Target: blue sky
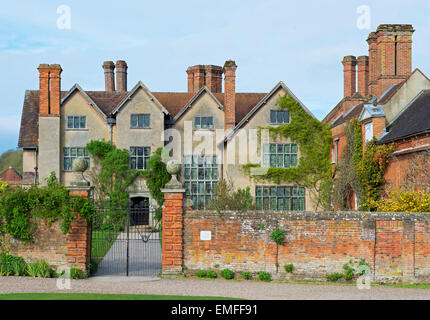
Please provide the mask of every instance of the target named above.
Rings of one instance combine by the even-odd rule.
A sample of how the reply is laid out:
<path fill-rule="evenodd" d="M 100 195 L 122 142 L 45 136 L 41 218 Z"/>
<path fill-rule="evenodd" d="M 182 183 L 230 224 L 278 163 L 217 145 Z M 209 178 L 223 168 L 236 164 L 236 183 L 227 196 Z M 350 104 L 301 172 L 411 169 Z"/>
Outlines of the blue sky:
<path fill-rule="evenodd" d="M 152 91 L 186 91 L 186 67 L 197 64 L 210 64 L 223 65 L 225 60 L 234 59 L 237 64 L 236 90 L 242 92 L 267 92 L 281 79 L 319 119 L 323 118 L 341 98 L 343 93 L 342 66 L 340 62 L 345 55 L 367 55 L 366 36 L 381 23 L 410 23 L 416 30 L 413 40 L 413 68 L 418 67 L 426 74 L 430 74 L 430 67 L 426 64 L 430 46 L 428 39 L 430 34 L 430 2 L 426 0 L 398 1 L 282 1 L 233 0 L 221 1 L 82 1 L 78 0 L 44 1 L 21 1 L 4 3 L 0 11 L 0 58 L 2 62 L 0 118 L 0 152 L 16 148 L 23 100 L 25 89 L 38 89 L 37 66 L 41 63 L 59 63 L 62 67 L 62 90 L 68 90 L 77 82 L 86 90 L 104 90 L 103 60 L 127 60 L 129 89 L 141 79 Z M 57 8 L 62 5 L 69 6 L 71 14 L 71 29 L 57 28 Z M 370 29 L 357 28 L 357 7 L 367 5 L 370 9 Z"/>

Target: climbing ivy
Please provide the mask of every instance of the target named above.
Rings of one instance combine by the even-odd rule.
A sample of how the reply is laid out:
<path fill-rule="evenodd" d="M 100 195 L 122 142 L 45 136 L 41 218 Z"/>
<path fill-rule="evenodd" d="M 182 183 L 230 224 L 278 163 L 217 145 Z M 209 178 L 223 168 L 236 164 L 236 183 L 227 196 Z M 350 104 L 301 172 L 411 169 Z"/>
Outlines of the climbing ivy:
<path fill-rule="evenodd" d="M 298 102 L 286 94 L 280 98 L 278 105 L 280 109 L 288 110 L 290 114 L 290 123 L 285 125 L 260 127 L 258 129 L 258 140 L 261 141 L 261 131 L 267 129 L 273 141 L 277 141 L 280 137 L 289 138 L 293 142 L 298 144 L 299 152 L 300 156 L 298 166 L 294 168 L 269 168 L 263 175 L 251 175 L 251 168 L 261 168 L 260 164 L 249 163 L 242 166 L 245 172 L 257 181 L 270 181 L 277 184 L 288 182 L 306 187 L 317 201 L 317 207 L 322 207 L 328 210 L 331 206 L 332 190 L 330 152 L 330 148 L 332 140 L 331 130 L 327 124 L 322 123 L 305 112 Z"/>
<path fill-rule="evenodd" d="M 0 234 L 12 236 L 13 238 L 25 241 L 32 241 L 36 225 L 34 218 L 44 219 L 49 225 L 58 220 L 61 221 L 60 226 L 61 230 L 65 235 L 69 232 L 71 224 L 76 218 L 75 212 L 79 214 L 88 222 L 90 222 L 95 211 L 93 204 L 89 199 L 78 196 L 70 196 L 68 190 L 57 181 L 54 171 L 47 180 L 47 186 L 42 187 L 38 187 L 34 185 L 29 188 L 16 187 L 10 188 L 0 193 Z"/>
<path fill-rule="evenodd" d="M 389 156 L 395 149 L 395 144 L 383 145 L 378 144 L 376 138 L 368 142 L 363 150 L 363 141 L 361 124 L 356 119 L 352 119 L 346 125 L 345 131 L 346 139 L 346 144 L 343 150 L 339 164 L 336 169 L 336 178 L 334 184 L 334 191 L 337 204 L 340 210 L 350 209 L 348 202 L 350 192 L 353 191 L 360 201 L 360 209 L 365 210 L 377 210 L 375 203 L 380 199 L 381 193 L 381 189 L 385 182 L 384 174 L 389 161 Z"/>

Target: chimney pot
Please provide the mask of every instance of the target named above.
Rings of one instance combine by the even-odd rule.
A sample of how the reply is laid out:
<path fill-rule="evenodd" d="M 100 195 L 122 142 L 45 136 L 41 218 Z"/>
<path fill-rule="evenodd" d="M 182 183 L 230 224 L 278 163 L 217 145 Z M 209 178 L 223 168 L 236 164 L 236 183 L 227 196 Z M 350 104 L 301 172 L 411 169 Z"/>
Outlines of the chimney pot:
<path fill-rule="evenodd" d="M 104 70 L 105 80 L 105 91 L 110 92 L 116 91 L 115 90 L 115 77 L 114 72 L 115 66 L 113 62 L 111 61 L 105 61 L 102 66 Z"/>

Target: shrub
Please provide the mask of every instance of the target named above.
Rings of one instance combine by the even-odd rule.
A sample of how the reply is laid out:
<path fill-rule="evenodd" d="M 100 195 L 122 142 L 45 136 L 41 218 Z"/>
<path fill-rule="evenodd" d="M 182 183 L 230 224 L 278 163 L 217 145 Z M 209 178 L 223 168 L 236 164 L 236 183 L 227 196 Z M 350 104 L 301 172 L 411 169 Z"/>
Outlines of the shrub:
<path fill-rule="evenodd" d="M 335 282 L 342 278 L 344 276 L 340 273 L 336 272 L 335 273 L 327 274 L 326 277 L 327 281 L 334 282 Z"/>
<path fill-rule="evenodd" d="M 226 279 L 229 280 L 234 278 L 234 272 L 229 269 L 223 269 L 221 272 L 221 276 Z"/>
<path fill-rule="evenodd" d="M 284 268 L 287 273 L 292 273 L 294 269 L 294 268 L 293 264 L 286 264 L 285 263 Z"/>
<path fill-rule="evenodd" d="M 203 270 L 198 270 L 197 272 L 196 270 L 196 275 L 200 278 L 208 277 L 207 276 L 207 271 Z"/>
<path fill-rule="evenodd" d="M 377 201 L 373 200 L 369 200 L 369 206 L 375 208 L 376 211 L 387 212 L 430 212 L 430 194 L 423 191 L 412 191 L 397 189 L 392 189 L 387 192 L 387 197 Z"/>
<path fill-rule="evenodd" d="M 258 276 L 259 280 L 267 282 L 270 282 L 271 280 L 271 276 L 269 272 L 261 271 L 259 273 L 258 271 Z"/>
<path fill-rule="evenodd" d="M 250 280 L 252 277 L 251 273 L 247 272 L 242 272 L 242 277 L 246 280 Z"/>
<path fill-rule="evenodd" d="M 13 275 L 18 276 L 25 275 L 26 264 L 23 258 L 16 256 L 11 255 L 5 252 L 4 252 L 0 254 L 0 275 L 7 276 Z"/>
<path fill-rule="evenodd" d="M 70 271 L 70 275 L 71 279 L 86 279 L 87 277 L 87 276 L 86 272 L 80 269 L 76 268 L 71 268 Z"/>
<path fill-rule="evenodd" d="M 235 190 L 232 182 L 228 182 L 224 180 L 221 180 L 218 185 L 216 189 L 213 197 L 208 206 L 208 209 L 215 210 L 219 213 L 226 210 L 231 210 L 243 212 L 249 210 L 255 209 L 254 201 L 249 188 L 243 189 L 239 188 Z"/>
<path fill-rule="evenodd" d="M 214 266 L 215 268 L 219 268 L 221 266 L 219 264 L 215 264 Z"/>
<path fill-rule="evenodd" d="M 26 275 L 26 271 L 27 265 L 23 259 L 19 257 L 16 257 L 19 259 L 15 259 L 12 264 L 12 268 L 15 276 L 24 276 Z"/>
<path fill-rule="evenodd" d="M 50 278 L 54 274 L 54 270 L 50 268 L 46 261 L 42 260 L 41 259 L 38 263 L 37 276 L 43 278 Z"/>
<path fill-rule="evenodd" d="M 211 270 L 207 271 L 207 277 L 210 278 L 217 278 L 217 273 L 215 271 Z"/>
<path fill-rule="evenodd" d="M 276 227 L 276 228 L 270 235 L 271 240 L 278 244 L 279 245 L 284 245 L 285 241 L 285 231 L 279 228 L 279 226 Z"/>
<path fill-rule="evenodd" d="M 344 269 L 344 273 L 343 275 L 344 279 L 348 281 L 353 279 L 355 274 L 355 271 L 353 267 L 352 267 L 348 264 L 344 264 L 343 269 Z"/>

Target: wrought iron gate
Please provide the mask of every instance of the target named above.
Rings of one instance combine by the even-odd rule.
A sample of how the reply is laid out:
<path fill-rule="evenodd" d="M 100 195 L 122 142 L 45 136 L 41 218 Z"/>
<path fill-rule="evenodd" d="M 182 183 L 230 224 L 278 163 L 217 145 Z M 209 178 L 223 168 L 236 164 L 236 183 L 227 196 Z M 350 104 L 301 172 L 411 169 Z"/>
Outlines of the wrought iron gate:
<path fill-rule="evenodd" d="M 97 204 L 97 212 L 93 220 L 92 229 L 91 254 L 91 273 L 98 276 L 103 275 L 148 276 L 157 276 L 161 270 L 161 243 L 160 230 L 161 224 L 153 216 L 154 211 L 149 204 L 148 198 L 142 198 L 135 202 L 129 202 L 123 205 L 112 205 L 111 203 Z"/>

